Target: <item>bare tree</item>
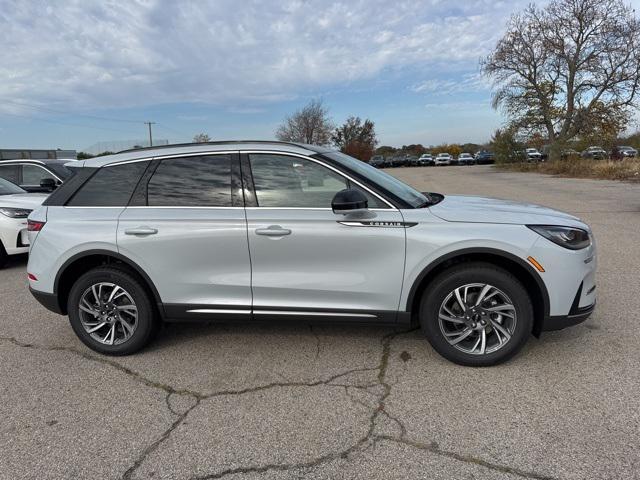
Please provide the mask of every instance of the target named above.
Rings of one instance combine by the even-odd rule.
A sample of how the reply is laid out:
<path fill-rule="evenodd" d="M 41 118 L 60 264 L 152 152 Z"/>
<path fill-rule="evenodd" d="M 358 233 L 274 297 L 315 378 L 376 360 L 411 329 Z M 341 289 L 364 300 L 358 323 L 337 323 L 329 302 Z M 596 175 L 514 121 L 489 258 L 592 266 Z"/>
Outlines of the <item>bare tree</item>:
<path fill-rule="evenodd" d="M 283 141 L 296 142 L 317 145 L 325 145 L 329 144 L 334 126 L 332 121 L 328 115 L 328 109 L 323 105 L 323 101 L 319 99 L 315 99 L 310 101 L 307 105 L 290 116 L 286 117 L 282 124 L 277 129 L 275 135 L 278 140 Z"/>
<path fill-rule="evenodd" d="M 210 136 L 208 134 L 202 133 L 197 133 L 193 138 L 193 143 L 203 143 L 210 142 L 211 140 Z"/>
<path fill-rule="evenodd" d="M 342 126 L 336 128 L 332 136 L 332 140 L 335 146 L 345 153 L 364 161 L 369 161 L 378 142 L 376 136 L 374 122 L 368 119 L 362 120 L 358 117 L 350 116 Z"/>
<path fill-rule="evenodd" d="M 510 120 L 509 128 L 531 135 L 537 132 L 545 135 L 552 147 L 551 154 L 556 156 L 563 144 L 577 136 L 607 135 L 624 128 L 637 105 L 637 95 L 640 82 L 640 25 L 632 9 L 619 0 L 553 0 L 542 9 L 533 5 L 511 18 L 507 32 L 490 55 L 481 64 L 482 71 L 494 81 L 493 107 L 502 110 Z"/>

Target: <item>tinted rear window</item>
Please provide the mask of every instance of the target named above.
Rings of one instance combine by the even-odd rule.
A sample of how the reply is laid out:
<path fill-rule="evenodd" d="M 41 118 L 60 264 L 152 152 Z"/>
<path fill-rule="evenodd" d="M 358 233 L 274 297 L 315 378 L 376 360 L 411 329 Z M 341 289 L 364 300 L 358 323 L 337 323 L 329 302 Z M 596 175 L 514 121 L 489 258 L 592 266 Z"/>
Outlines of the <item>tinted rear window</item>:
<path fill-rule="evenodd" d="M 80 188 L 67 204 L 70 206 L 126 206 L 140 178 L 149 163 L 145 161 L 113 166 L 102 167 Z"/>
<path fill-rule="evenodd" d="M 222 207 L 232 206 L 231 185 L 231 155 L 221 154 L 201 157 L 197 156 L 162 160 L 148 183 L 147 193 L 149 206 L 182 206 L 186 207 L 195 206 Z"/>

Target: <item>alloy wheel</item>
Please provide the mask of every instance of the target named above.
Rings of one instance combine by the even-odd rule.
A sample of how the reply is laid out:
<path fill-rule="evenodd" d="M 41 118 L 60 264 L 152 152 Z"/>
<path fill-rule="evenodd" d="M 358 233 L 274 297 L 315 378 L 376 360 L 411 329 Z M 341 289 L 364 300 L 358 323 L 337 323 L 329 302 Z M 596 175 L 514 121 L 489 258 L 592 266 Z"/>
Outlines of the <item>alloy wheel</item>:
<path fill-rule="evenodd" d="M 477 283 L 471 283 L 459 287 L 450 292 L 441 304 L 438 315 L 438 319 L 441 332 L 448 343 L 464 353 L 476 355 L 483 355 L 495 352 L 504 347 L 509 341 L 513 335 L 517 321 L 516 309 L 512 301 L 503 291 L 489 284 Z"/>
<path fill-rule="evenodd" d="M 86 332 L 95 340 L 105 345 L 117 345 L 122 344 L 129 340 L 138 326 L 138 314 L 137 307 L 131 295 L 122 287 L 113 283 L 101 282 L 92 285 L 83 292 L 78 305 L 81 324 Z"/>

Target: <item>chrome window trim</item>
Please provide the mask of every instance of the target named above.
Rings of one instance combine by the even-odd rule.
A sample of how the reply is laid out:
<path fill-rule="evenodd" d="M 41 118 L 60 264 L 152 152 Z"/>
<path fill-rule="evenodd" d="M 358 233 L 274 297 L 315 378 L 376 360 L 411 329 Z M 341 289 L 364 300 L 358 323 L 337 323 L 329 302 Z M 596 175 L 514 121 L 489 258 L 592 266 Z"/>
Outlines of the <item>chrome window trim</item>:
<path fill-rule="evenodd" d="M 240 154 L 267 154 L 289 156 L 305 159 L 321 165 L 333 171 L 342 177 L 343 177 L 356 184 L 372 195 L 380 200 L 384 203 L 389 206 L 389 209 L 378 209 L 381 210 L 398 210 L 397 208 L 385 199 L 345 173 L 338 169 L 319 160 L 305 155 L 288 152 L 284 152 L 264 150 L 240 150 Z M 249 208 L 292 208 L 309 210 L 314 208 L 298 207 L 246 207 Z"/>
<path fill-rule="evenodd" d="M 127 206 L 124 208 L 131 209 L 151 209 L 149 208 L 158 209 L 212 209 L 217 210 L 240 209 L 245 209 L 241 206 L 149 206 L 145 206 L 139 205 L 141 206 Z"/>
<path fill-rule="evenodd" d="M 112 209 L 116 208 L 119 209 L 123 209 L 127 207 L 125 206 L 76 206 L 62 205 L 62 208 L 69 209 Z M 49 208 L 56 207 L 58 206 L 49 206 Z"/>
<path fill-rule="evenodd" d="M 197 156 L 202 156 L 225 155 L 233 154 L 238 153 L 238 150 L 227 150 L 223 151 L 212 151 L 192 153 L 172 154 L 139 158 L 140 159 L 125 160 L 107 164 L 97 168 L 106 168 L 112 166 L 141 162 L 145 161 L 162 160 L 174 158 L 179 158 Z"/>
<path fill-rule="evenodd" d="M 289 156 L 300 158 L 319 164 L 329 169 L 357 185 L 387 205 L 390 208 L 383 208 L 369 209 L 373 211 L 398 211 L 398 209 L 385 199 L 358 181 L 354 179 L 340 170 L 317 159 L 304 155 L 291 152 L 287 152 L 276 150 L 226 150 L 224 151 L 208 151 L 193 153 L 174 154 L 148 157 L 111 163 L 97 168 L 106 168 L 113 166 L 146 161 L 161 160 L 194 156 L 226 155 L 239 153 L 242 154 L 267 154 Z M 242 208 L 251 209 L 298 210 L 307 210 L 330 211 L 333 209 L 326 207 L 199 207 L 167 206 L 162 207 L 156 206 L 124 206 L 127 208 L 196 208 L 219 209 L 233 209 Z M 84 207 L 70 207 L 73 208 L 86 208 Z M 100 208 L 98 207 L 85 207 L 88 208 Z"/>

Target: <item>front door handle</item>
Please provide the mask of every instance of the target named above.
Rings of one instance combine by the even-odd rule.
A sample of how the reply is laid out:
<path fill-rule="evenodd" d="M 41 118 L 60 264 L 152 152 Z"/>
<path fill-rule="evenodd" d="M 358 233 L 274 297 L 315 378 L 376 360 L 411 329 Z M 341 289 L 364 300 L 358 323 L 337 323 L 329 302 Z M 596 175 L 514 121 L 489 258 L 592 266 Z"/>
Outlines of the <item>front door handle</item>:
<path fill-rule="evenodd" d="M 129 229 L 125 229 L 124 233 L 127 235 L 145 236 L 150 235 L 157 234 L 158 230 L 154 228 L 144 226 L 140 226 L 140 227 L 131 228 Z"/>
<path fill-rule="evenodd" d="M 255 230 L 256 234 L 259 235 L 269 236 L 276 237 L 283 236 L 291 234 L 291 230 L 282 227 L 278 225 L 272 225 L 265 228 L 259 228 Z"/>

